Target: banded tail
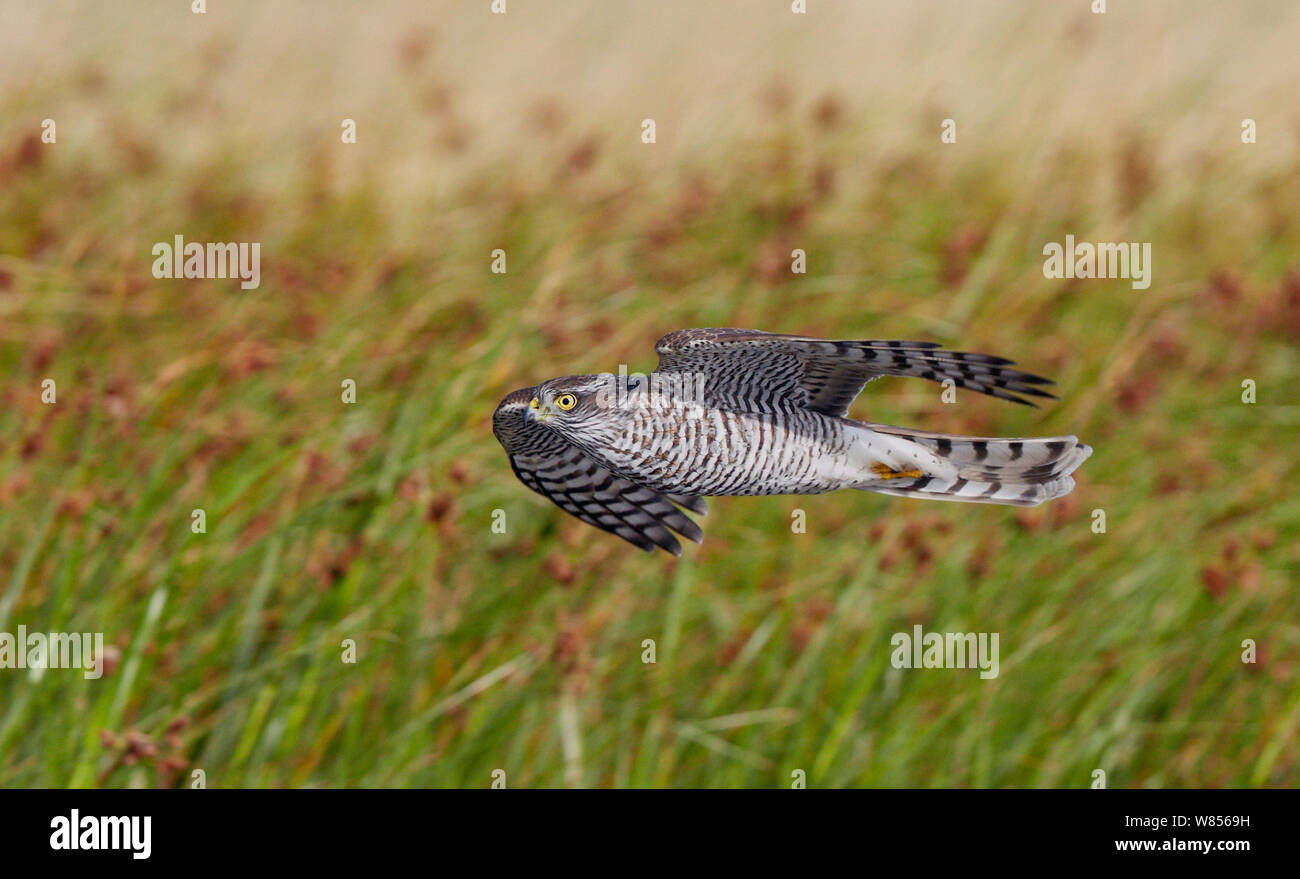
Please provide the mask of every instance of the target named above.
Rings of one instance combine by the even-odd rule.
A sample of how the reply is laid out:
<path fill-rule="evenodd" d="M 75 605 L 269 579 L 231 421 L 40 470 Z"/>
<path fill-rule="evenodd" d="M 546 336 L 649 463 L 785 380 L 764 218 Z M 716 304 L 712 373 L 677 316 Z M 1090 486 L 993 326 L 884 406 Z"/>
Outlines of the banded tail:
<path fill-rule="evenodd" d="M 885 441 L 883 462 L 872 465 L 872 477 L 852 487 L 891 495 L 943 500 L 1033 506 L 1068 494 L 1075 486 L 1070 474 L 1090 456 L 1093 450 L 1073 436 L 1042 438 L 988 438 L 951 436 L 874 424 L 862 425 Z"/>

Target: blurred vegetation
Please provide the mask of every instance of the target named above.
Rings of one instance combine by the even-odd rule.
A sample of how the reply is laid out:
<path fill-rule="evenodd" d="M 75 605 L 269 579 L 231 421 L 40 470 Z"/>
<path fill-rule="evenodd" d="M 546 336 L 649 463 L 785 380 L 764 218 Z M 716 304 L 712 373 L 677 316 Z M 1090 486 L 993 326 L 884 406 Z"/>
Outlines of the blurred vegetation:
<path fill-rule="evenodd" d="M 280 107 L 303 127 L 299 138 L 257 145 L 233 100 L 204 96 L 223 55 L 211 50 L 152 92 L 88 50 L 60 76 L 0 88 L 0 631 L 104 631 L 110 672 L 95 682 L 71 671 L 0 671 L 0 786 L 186 786 L 197 768 L 212 786 L 487 786 L 500 768 L 511 786 L 787 786 L 800 768 L 811 786 L 1086 786 L 1104 768 L 1110 786 L 1294 786 L 1300 778 L 1297 432 L 1300 323 L 1300 116 L 1278 117 L 1267 163 L 1239 141 L 1235 106 L 1191 149 L 1139 115 L 1094 124 L 1090 137 L 982 138 L 959 122 L 958 145 L 939 143 L 937 115 L 922 106 L 885 128 L 869 100 L 760 71 L 731 94 L 749 123 L 711 131 L 706 149 L 639 142 L 641 111 L 615 123 L 539 86 L 509 127 L 516 138 L 476 153 L 492 127 L 471 124 L 433 37 L 416 30 L 371 64 L 397 97 L 420 96 L 423 163 L 452 170 L 427 189 L 410 186 L 363 121 L 357 146 L 339 144 L 334 107 Z M 1058 381 L 1061 402 L 1034 411 L 965 393 L 947 407 L 930 384 L 888 379 L 870 386 L 854 416 L 965 435 L 1078 435 L 1096 448 L 1071 497 L 1035 510 L 908 501 L 863 493 L 711 501 L 704 546 L 650 556 L 570 518 L 517 483 L 490 432 L 490 414 L 504 393 L 558 374 L 652 368 L 657 337 L 684 326 L 736 326 L 845 338 L 921 338 L 1006 356 Z M 1154 282 L 1044 280 L 1042 245 L 1065 238 L 1153 242 Z M 189 241 L 260 241 L 263 282 L 153 279 L 150 247 L 179 233 Z M 919 622 L 928 631 L 1000 632 L 1002 672 L 892 669 L 890 636 Z M 93 105 L 113 119 L 93 137 L 57 107 Z M 39 120 L 58 118 L 59 143 L 41 144 Z M 789 274 L 794 247 L 808 252 L 808 274 Z M 508 273 L 488 271 L 493 249 L 507 251 Z M 57 381 L 57 405 L 40 403 L 43 379 Z M 790 533 L 793 509 L 807 511 L 807 534 Z M 206 510 L 207 533 L 191 534 L 191 510 Z M 1260 645 L 1257 664 L 1239 660 L 1246 638 Z M 1242 380 L 1258 383 L 1258 403 L 1242 404 Z M 493 510 L 506 511 L 508 534 L 490 532 Z M 357 403 L 341 403 L 342 380 L 356 380 Z M 657 663 L 641 662 L 644 638 L 657 641 Z M 1106 534 L 1090 530 L 1094 508 L 1106 511 Z M 341 662 L 343 640 L 356 641 L 357 663 Z M 172 107 L 164 123 L 139 107 Z"/>

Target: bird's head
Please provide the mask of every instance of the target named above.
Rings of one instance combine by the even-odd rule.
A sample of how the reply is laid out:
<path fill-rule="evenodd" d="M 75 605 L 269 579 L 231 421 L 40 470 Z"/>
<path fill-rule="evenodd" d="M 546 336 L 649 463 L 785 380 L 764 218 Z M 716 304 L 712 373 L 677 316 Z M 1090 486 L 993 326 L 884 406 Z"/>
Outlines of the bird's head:
<path fill-rule="evenodd" d="M 618 408 L 617 377 L 611 374 L 557 377 L 535 387 L 517 390 L 506 397 L 499 405 L 493 417 L 493 430 L 499 440 L 511 453 L 545 444 L 548 435 L 582 445 L 607 443 L 624 431 L 624 421 L 613 416 Z"/>
<path fill-rule="evenodd" d="M 548 426 L 559 428 L 573 427 L 603 416 L 608 412 L 611 394 L 610 375 L 583 375 L 556 378 L 545 382 L 536 388 L 524 417 Z"/>

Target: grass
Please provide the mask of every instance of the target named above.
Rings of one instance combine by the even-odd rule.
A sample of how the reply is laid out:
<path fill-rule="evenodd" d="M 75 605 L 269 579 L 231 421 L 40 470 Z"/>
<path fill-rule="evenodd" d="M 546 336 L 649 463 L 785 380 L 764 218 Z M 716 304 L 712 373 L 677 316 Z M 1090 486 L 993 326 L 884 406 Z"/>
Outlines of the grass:
<path fill-rule="evenodd" d="M 501 769 L 509 786 L 775 787 L 802 769 L 810 786 L 1088 786 L 1101 768 L 1110 787 L 1295 786 L 1298 778 L 1300 501 L 1295 498 L 1300 322 L 1300 152 L 1294 143 L 1261 162 L 1229 129 L 1191 150 L 1154 125 L 1110 128 L 1087 141 L 970 139 L 945 148 L 927 117 L 884 131 L 868 106 L 836 92 L 750 90 L 750 125 L 715 132 L 707 150 L 641 145 L 638 129 L 584 119 L 578 100 L 526 118 L 528 160 L 465 156 L 488 131 L 435 116 L 436 158 L 456 171 L 428 192 L 397 186 L 382 146 L 351 159 L 327 123 L 268 154 L 201 118 L 179 120 L 174 140 L 154 138 L 126 110 L 113 138 L 82 137 L 65 112 L 57 147 L 33 141 L 27 117 L 52 98 L 128 108 L 141 98 L 107 67 L 0 94 L 0 632 L 103 631 L 111 662 L 98 682 L 66 670 L 0 670 L 0 786 L 188 786 L 199 769 L 209 786 L 488 786 Z M 506 392 L 558 374 L 652 368 L 655 339 L 683 326 L 737 326 L 847 338 L 922 338 L 1010 357 L 1059 381 L 1060 402 L 1035 411 L 964 393 L 950 406 L 925 382 L 883 379 L 854 404 L 855 417 L 956 433 L 1031 436 L 1073 432 L 1096 448 L 1070 498 L 1033 510 L 917 502 L 862 493 L 710 501 L 703 546 L 649 556 L 570 518 L 517 483 L 490 432 L 491 411 Z M 190 241 L 261 241 L 262 288 L 243 292 L 233 280 L 154 280 L 148 248 L 180 232 Z M 1045 280 L 1042 244 L 1077 239 L 1153 242 L 1155 282 Z M 892 668 L 890 637 L 919 623 L 928 631 L 999 632 L 1001 674 Z M 391 76 L 438 82 L 436 60 Z M 788 273 L 792 248 L 808 252 L 808 274 Z M 489 272 L 493 249 L 507 251 L 508 273 Z M 41 403 L 43 379 L 57 381 L 57 404 Z M 1241 662 L 1243 638 L 1258 643 L 1258 662 Z M 807 534 L 791 533 L 793 510 L 806 511 Z M 1242 403 L 1242 380 L 1256 382 L 1258 403 Z M 356 381 L 357 403 L 341 402 L 343 380 Z M 191 532 L 192 510 L 205 510 L 206 533 Z"/>

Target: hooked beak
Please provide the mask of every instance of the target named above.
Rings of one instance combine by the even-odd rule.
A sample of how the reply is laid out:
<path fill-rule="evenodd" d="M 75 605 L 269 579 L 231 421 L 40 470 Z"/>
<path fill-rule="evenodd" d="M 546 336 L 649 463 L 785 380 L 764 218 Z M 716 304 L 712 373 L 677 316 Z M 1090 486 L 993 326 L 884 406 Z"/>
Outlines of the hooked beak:
<path fill-rule="evenodd" d="M 553 410 L 547 405 L 534 398 L 531 402 L 525 414 L 526 418 L 542 423 L 549 421 L 554 415 Z"/>

